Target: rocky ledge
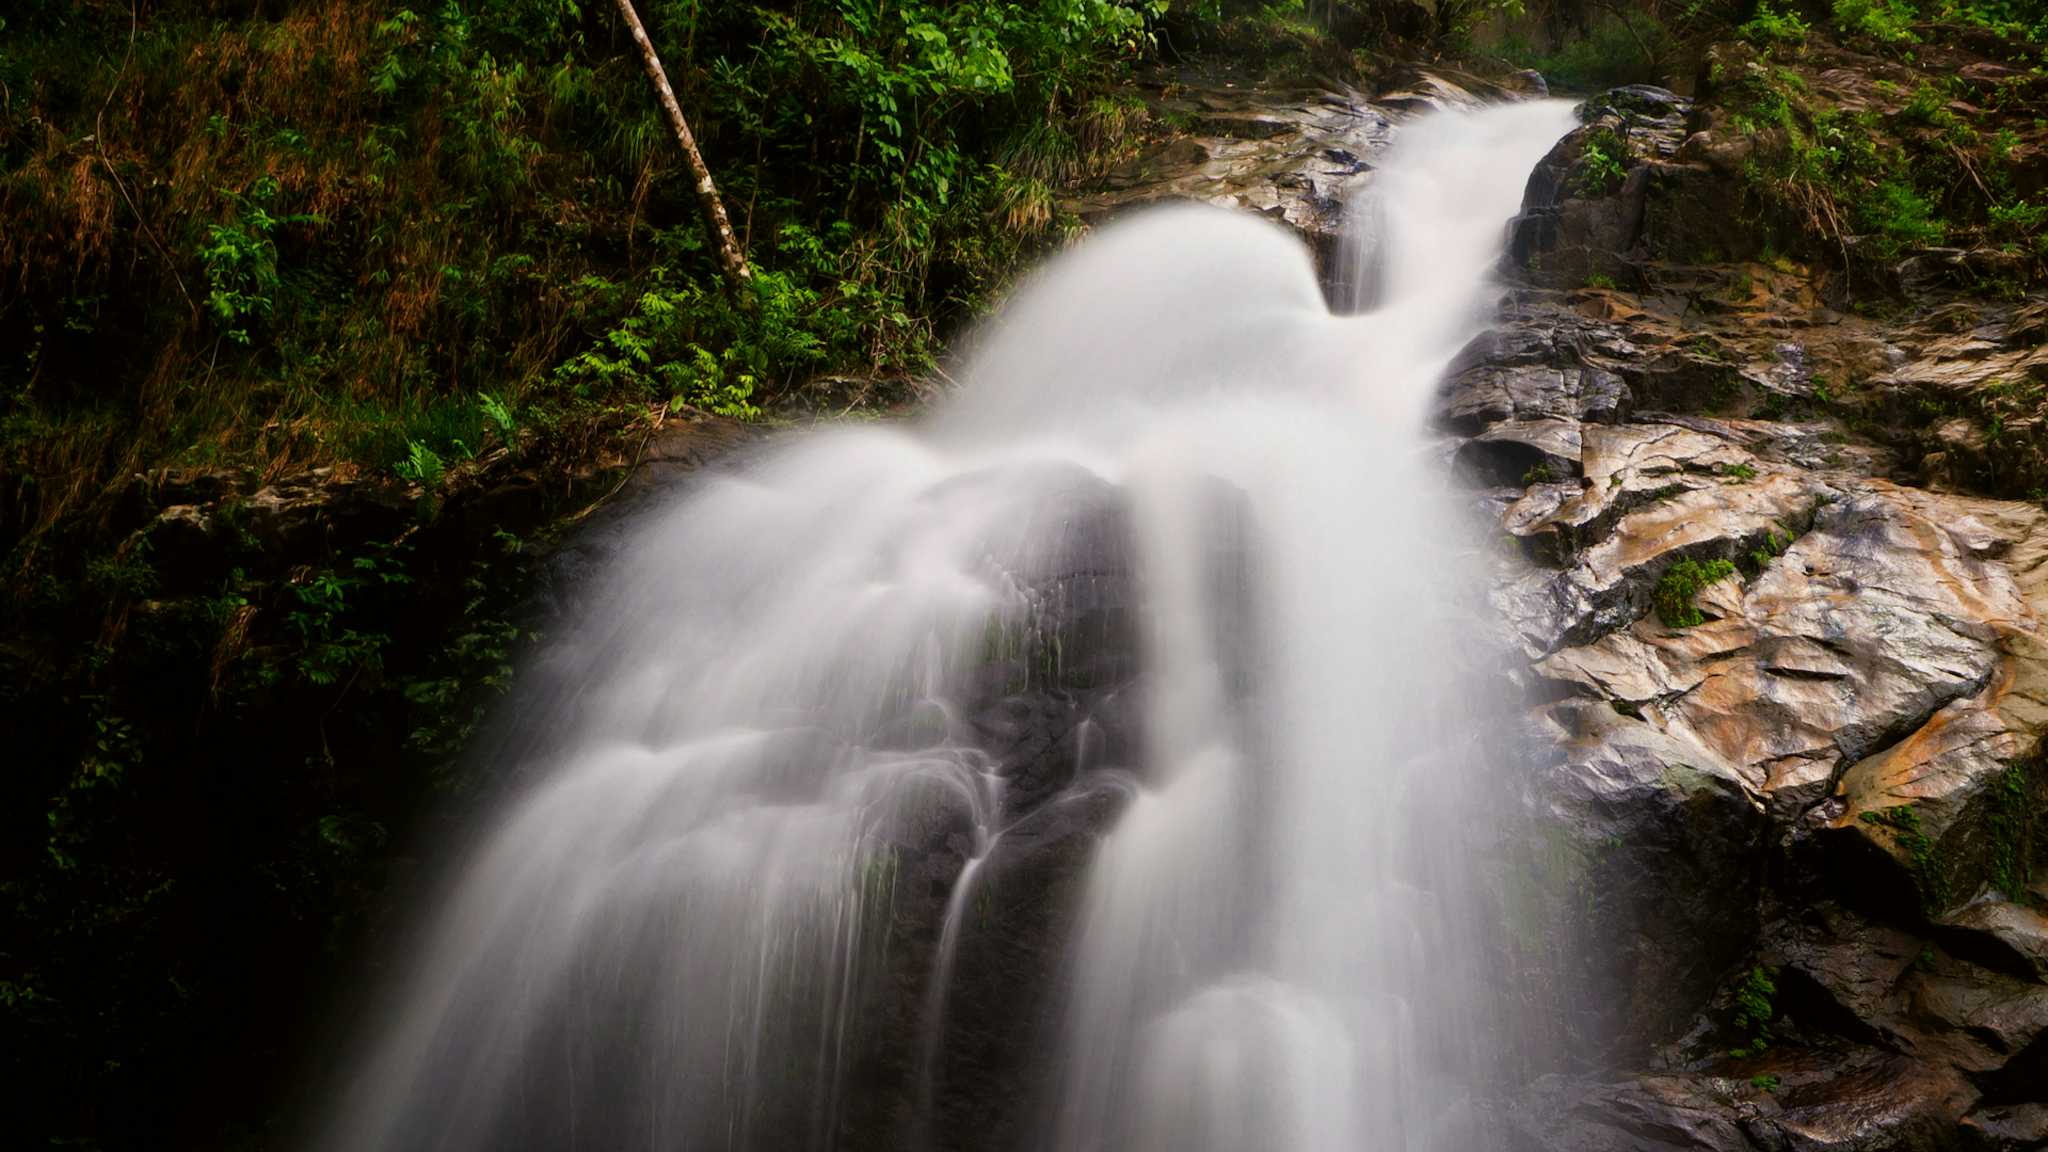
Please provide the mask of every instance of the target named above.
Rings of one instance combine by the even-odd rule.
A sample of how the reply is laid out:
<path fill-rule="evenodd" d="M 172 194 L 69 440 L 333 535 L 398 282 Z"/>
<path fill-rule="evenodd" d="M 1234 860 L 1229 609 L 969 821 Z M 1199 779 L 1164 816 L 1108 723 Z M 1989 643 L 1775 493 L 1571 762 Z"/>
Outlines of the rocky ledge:
<path fill-rule="evenodd" d="M 2041 298 L 1991 300 L 1914 285 L 1914 253 L 1902 260 L 1883 320 L 1838 311 L 1840 283 L 1790 260 L 1725 262 L 1744 249 L 1729 211 L 1744 195 L 1700 108 L 1664 90 L 1630 88 L 1588 103 L 1585 123 L 1537 169 L 1512 235 L 1509 291 L 1497 327 L 1467 348 L 1444 382 L 1437 421 L 1502 538 L 1493 597 L 1527 668 L 1514 679 L 1527 704 L 1529 847 L 1506 863 L 1509 880 L 1569 930 L 1521 961 L 1560 994 L 1551 1047 L 1572 1056 L 1510 1109 L 1516 1145 L 1536 1149 L 2003 1149 L 2048 1147 L 2048 805 L 2048 513 L 2013 499 L 2038 465 L 2025 429 L 1994 446 L 1970 418 L 1915 417 L 1913 398 L 2041 378 Z M 1626 141 L 1621 173 L 1596 171 L 1601 138 Z"/>

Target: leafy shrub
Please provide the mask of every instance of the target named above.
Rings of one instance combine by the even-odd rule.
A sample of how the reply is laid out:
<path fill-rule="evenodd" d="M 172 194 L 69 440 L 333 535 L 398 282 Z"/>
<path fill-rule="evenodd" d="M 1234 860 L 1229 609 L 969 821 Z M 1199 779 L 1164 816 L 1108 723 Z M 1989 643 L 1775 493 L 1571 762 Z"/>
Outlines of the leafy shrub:
<path fill-rule="evenodd" d="M 1918 85 L 1909 101 L 1899 112 L 1899 118 L 1906 123 L 1945 128 L 1955 124 L 1955 116 L 1948 110 L 1949 97 L 1941 88 L 1924 81 Z"/>
<path fill-rule="evenodd" d="M 1629 153 L 1625 141 L 1611 129 L 1599 128 L 1588 134 L 1582 144 L 1579 161 L 1572 179 L 1572 192 L 1583 197 L 1600 197 L 1618 190 L 1626 180 Z"/>
<path fill-rule="evenodd" d="M 1834 0 L 1832 11 L 1835 22 L 1843 31 L 1867 36 L 1886 44 L 1912 43 L 1918 40 L 1910 26 L 1916 16 L 1910 5 L 1902 0 Z"/>
<path fill-rule="evenodd" d="M 1857 202 L 1857 213 L 1863 226 L 1874 234 L 1880 255 L 1892 260 L 1909 248 L 1938 244 L 1947 236 L 1948 224 L 1937 215 L 1934 205 L 1905 178 L 1892 178 L 1880 182 Z"/>
<path fill-rule="evenodd" d="M 258 178 L 245 193 L 226 193 L 232 209 L 227 220 L 206 226 L 206 238 L 197 251 L 207 279 L 206 311 L 217 324 L 221 335 L 239 345 L 250 345 L 252 327 L 270 315 L 280 281 L 273 233 L 284 224 L 319 223 L 319 217 L 307 214 L 275 216 L 270 209 L 281 191 L 277 178 L 267 175 Z"/>
<path fill-rule="evenodd" d="M 1810 28 L 1795 10 L 1778 11 L 1766 0 L 1761 0 L 1753 17 L 1737 27 L 1737 34 L 1751 43 L 1764 47 L 1803 44 Z"/>
<path fill-rule="evenodd" d="M 1935 841 L 1924 832 L 1917 810 L 1910 805 L 1899 805 L 1861 813 L 1859 819 L 1864 823 L 1887 829 L 1895 843 L 1907 853 L 1910 872 L 1921 899 L 1923 911 L 1931 915 L 1939 913 L 1947 905 L 1950 886 L 1948 877 L 1940 865 Z"/>
<path fill-rule="evenodd" d="M 1704 617 L 1695 603 L 1697 595 L 1708 586 L 1735 574 L 1735 566 L 1723 558 L 1702 563 L 1688 558 L 1673 564 L 1660 579 L 1654 590 L 1653 597 L 1656 610 L 1663 623 L 1672 628 L 1692 627 L 1703 623 Z"/>
<path fill-rule="evenodd" d="M 509 446 L 516 443 L 518 428 L 517 418 L 510 403 L 496 394 L 485 392 L 478 395 L 479 410 L 496 430 L 501 441 Z"/>
<path fill-rule="evenodd" d="M 1735 989 L 1733 1026 L 1742 1039 L 1736 1048 L 1730 1049 L 1730 1055 L 1739 1059 L 1761 1054 L 1769 1048 L 1772 1038 L 1771 1026 L 1777 1017 L 1774 1002 L 1777 991 L 1775 981 L 1776 969 L 1758 964 L 1749 970 Z"/>

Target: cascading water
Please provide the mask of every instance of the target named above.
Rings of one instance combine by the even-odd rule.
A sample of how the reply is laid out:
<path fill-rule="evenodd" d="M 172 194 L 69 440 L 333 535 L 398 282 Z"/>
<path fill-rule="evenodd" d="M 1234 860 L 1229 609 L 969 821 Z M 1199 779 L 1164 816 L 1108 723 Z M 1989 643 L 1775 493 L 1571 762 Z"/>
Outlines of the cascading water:
<path fill-rule="evenodd" d="M 1467 861 L 1483 803 L 1460 615 L 1469 611 L 1454 500 L 1421 431 L 1437 374 L 1484 316 L 1487 279 L 1529 168 L 1572 123 L 1568 107 L 1546 101 L 1418 119 L 1377 174 L 1376 312 L 1333 317 L 1302 245 L 1263 222 L 1202 208 L 1165 209 L 1112 228 L 1050 264 L 975 342 L 959 393 L 922 429 L 848 428 L 800 439 L 649 519 L 582 623 L 548 657 L 550 692 L 518 721 L 552 761 L 463 869 L 323 1137 L 331 1150 L 556 1148 L 1053 1147 L 1070 1151 L 1452 1149 L 1455 1094 L 1500 1041 L 1474 931 L 1486 899 Z M 1041 1099 L 1032 1123 L 940 1134 L 934 1126 L 946 1068 L 965 1065 L 953 988 L 980 970 L 964 944 L 993 917 L 979 905 L 1026 891 L 1014 861 L 1059 854 L 1048 828 L 1085 809 L 1107 827 L 1066 903 L 1044 988 L 1017 984 L 1041 1024 L 977 1048 L 1046 1054 L 1002 1090 Z"/>

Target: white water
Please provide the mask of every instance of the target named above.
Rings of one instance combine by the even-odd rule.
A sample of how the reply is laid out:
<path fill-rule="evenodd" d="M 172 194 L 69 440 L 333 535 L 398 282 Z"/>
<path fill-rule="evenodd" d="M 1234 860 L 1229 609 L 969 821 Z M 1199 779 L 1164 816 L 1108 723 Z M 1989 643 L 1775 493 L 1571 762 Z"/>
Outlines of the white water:
<path fill-rule="evenodd" d="M 1091 865 L 1061 981 L 1059 1061 L 1043 1075 L 1042 1125 L 1019 1141 L 1071 1151 L 1452 1149 L 1457 1095 L 1501 1038 L 1488 1009 L 1467 830 L 1483 822 L 1469 688 L 1457 670 L 1463 595 L 1457 513 L 1421 430 L 1440 368 L 1484 318 L 1489 272 L 1531 166 L 1572 121 L 1565 105 L 1541 102 L 1414 122 L 1378 174 L 1378 311 L 1333 317 L 1302 246 L 1268 224 L 1211 210 L 1164 210 L 1109 229 L 1050 265 L 975 343 L 958 394 L 922 429 L 844 429 L 802 439 L 650 519 L 583 622 L 548 661 L 559 690 L 522 719 L 556 761 L 508 810 L 461 875 L 323 1137 L 328 1149 L 832 1147 L 872 1102 L 850 1081 L 863 1043 L 908 947 L 892 911 L 942 881 L 912 1010 L 925 1018 L 902 1060 L 923 1083 L 905 1096 L 926 1112 L 963 922 L 1012 818 L 1004 765 L 982 749 L 967 710 L 990 697 L 991 651 L 1049 628 L 1094 593 L 1074 563 L 1075 493 L 1112 493 L 1136 574 L 1140 731 L 1125 762 L 1099 765 L 1132 794 Z M 1022 686 L 1057 696 L 1062 648 Z M 929 1136 L 928 1116 L 891 1122 Z M 1082 756 L 1075 790 L 1099 775 Z"/>

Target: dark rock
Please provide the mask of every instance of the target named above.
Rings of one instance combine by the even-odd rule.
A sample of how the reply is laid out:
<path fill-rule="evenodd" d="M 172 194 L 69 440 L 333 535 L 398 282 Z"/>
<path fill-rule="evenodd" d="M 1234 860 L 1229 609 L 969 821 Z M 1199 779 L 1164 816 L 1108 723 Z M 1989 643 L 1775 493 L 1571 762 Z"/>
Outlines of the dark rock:
<path fill-rule="evenodd" d="M 1508 421 L 1564 420 L 1614 424 L 1625 418 L 1632 400 L 1626 384 L 1618 376 L 1598 368 L 1553 368 L 1541 365 L 1489 366 L 1475 368 L 1450 378 L 1445 385 L 1446 397 L 1440 409 L 1440 420 L 1451 430 L 1474 436 L 1491 423 Z"/>
<path fill-rule="evenodd" d="M 1492 425 L 1457 449 L 1456 462 L 1459 468 L 1482 483 L 1503 485 L 1533 483 L 1532 473 L 1544 480 L 1561 480 L 1580 474 L 1580 431 L 1576 421 L 1552 419 L 1508 420 Z"/>
<path fill-rule="evenodd" d="M 1734 1081 L 1658 1076 L 1608 1083 L 1588 1082 L 1554 1075 L 1539 1081 L 1516 1102 L 1509 1148 L 1517 1152 L 1760 1152 L 1765 1147 L 1749 1139 L 1750 1124 L 1774 1107 L 1768 1097 Z"/>
<path fill-rule="evenodd" d="M 1736 773 L 1712 754 L 1594 701 L 1566 701 L 1540 712 L 1541 739 L 1559 750 L 1534 782 L 1543 867 L 1530 873 L 1531 890 L 1524 893 L 1570 941 L 1565 958 L 1553 955 L 1557 977 L 1569 985 L 1567 1032 L 1570 1050 L 1610 1057 L 1642 1054 L 1702 1008 L 1728 967 L 1749 948 L 1758 931 L 1764 812 Z"/>
<path fill-rule="evenodd" d="M 1973 901 L 1942 919 L 1944 946 L 1950 951 L 1996 969 L 2048 983 L 2048 913 L 2028 901 L 2025 892 L 2010 898 L 1993 894 Z"/>
<path fill-rule="evenodd" d="M 1980 1107 L 1964 1118 L 1961 1125 L 1976 1138 L 1974 1147 L 1987 1152 L 2016 1152 L 2048 1148 L 2048 1104 L 2032 1103 L 2012 1105 Z"/>

